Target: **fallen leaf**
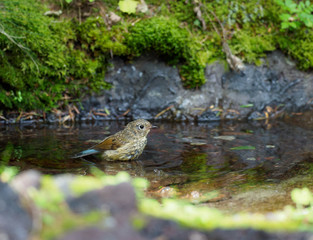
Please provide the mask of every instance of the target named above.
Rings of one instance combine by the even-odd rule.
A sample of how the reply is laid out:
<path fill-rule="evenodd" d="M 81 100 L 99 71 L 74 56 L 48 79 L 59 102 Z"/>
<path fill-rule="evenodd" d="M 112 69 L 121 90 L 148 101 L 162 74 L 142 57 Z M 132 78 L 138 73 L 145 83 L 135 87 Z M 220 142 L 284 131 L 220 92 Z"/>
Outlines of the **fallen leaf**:
<path fill-rule="evenodd" d="M 249 146 L 241 146 L 229 148 L 232 150 L 255 150 L 255 147 L 253 146 L 247 145 Z"/>

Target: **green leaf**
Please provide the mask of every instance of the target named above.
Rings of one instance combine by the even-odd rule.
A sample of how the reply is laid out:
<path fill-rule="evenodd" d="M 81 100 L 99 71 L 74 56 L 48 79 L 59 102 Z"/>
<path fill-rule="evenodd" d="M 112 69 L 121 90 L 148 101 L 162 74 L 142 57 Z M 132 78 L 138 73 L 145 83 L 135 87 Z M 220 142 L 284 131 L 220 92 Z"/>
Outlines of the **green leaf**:
<path fill-rule="evenodd" d="M 295 22 L 291 22 L 290 21 L 289 26 L 295 29 L 298 27 L 297 23 Z"/>
<path fill-rule="evenodd" d="M 305 26 L 310 28 L 313 27 L 313 22 L 311 21 L 304 21 Z"/>
<path fill-rule="evenodd" d="M 282 22 L 281 24 L 281 28 L 284 29 L 288 29 L 290 27 L 289 22 Z"/>
<path fill-rule="evenodd" d="M 105 113 L 108 115 L 110 115 L 110 111 L 106 108 L 104 108 Z"/>
<path fill-rule="evenodd" d="M 72 2 L 74 0 L 64 0 L 67 2 L 65 3 L 69 3 L 68 4 Z"/>
<path fill-rule="evenodd" d="M 303 2 L 300 2 L 298 6 L 298 8 L 301 12 L 302 11 L 305 9 L 305 6 Z"/>
<path fill-rule="evenodd" d="M 121 0 L 123 1 L 119 1 L 119 6 L 121 11 L 124 12 L 129 13 L 127 14 L 136 13 L 136 9 L 138 4 L 138 2 L 133 0 Z"/>
<path fill-rule="evenodd" d="M 230 148 L 232 150 L 255 150 L 255 147 L 253 146 L 247 145 L 249 146 L 241 146 Z"/>
<path fill-rule="evenodd" d="M 301 19 L 303 22 L 305 26 L 310 27 L 310 23 L 312 23 L 306 18 Z"/>
<path fill-rule="evenodd" d="M 281 0 L 276 0 L 276 3 L 282 6 L 284 6 L 285 5 L 283 1 Z"/>
<path fill-rule="evenodd" d="M 295 12 L 297 11 L 297 4 L 295 3 L 291 0 L 286 0 L 285 3 L 286 7 L 290 10 L 288 11 Z"/>
<path fill-rule="evenodd" d="M 279 16 L 282 21 L 289 21 L 289 20 L 291 16 L 292 15 L 288 14 L 284 13 L 286 14 L 282 14 Z"/>
<path fill-rule="evenodd" d="M 305 1 L 306 8 L 307 6 L 308 8 L 311 4 L 309 0 Z"/>
<path fill-rule="evenodd" d="M 201 23 L 197 18 L 194 22 L 194 25 L 198 27 L 201 27 Z"/>
<path fill-rule="evenodd" d="M 245 104 L 247 105 L 242 105 L 239 107 L 244 108 L 249 108 L 254 106 L 254 104 Z"/>

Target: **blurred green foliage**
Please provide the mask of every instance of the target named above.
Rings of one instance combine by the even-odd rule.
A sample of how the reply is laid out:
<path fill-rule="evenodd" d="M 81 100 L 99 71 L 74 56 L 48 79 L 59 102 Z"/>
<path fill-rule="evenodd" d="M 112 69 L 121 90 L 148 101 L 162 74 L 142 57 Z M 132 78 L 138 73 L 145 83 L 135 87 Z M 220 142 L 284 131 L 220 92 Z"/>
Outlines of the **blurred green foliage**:
<path fill-rule="evenodd" d="M 79 217 L 71 212 L 68 207 L 65 201 L 65 196 L 58 187 L 54 180 L 52 176 L 48 175 L 44 175 L 41 180 L 41 185 L 40 189 L 32 188 L 28 189 L 28 194 L 30 198 L 34 202 L 40 213 L 42 224 L 40 231 L 36 232 L 36 236 L 40 239 L 54 239 L 59 236 L 63 234 L 71 229 L 80 227 L 91 224 L 96 224 L 102 220 L 106 215 L 102 212 L 91 212 L 85 215 Z M 51 228 L 52 223 L 54 227 Z"/>
<path fill-rule="evenodd" d="M 313 193 L 307 188 L 300 189 L 296 188 L 291 191 L 291 198 L 296 206 L 287 206 L 282 210 L 269 214 L 242 212 L 238 212 L 234 214 L 226 214 L 215 208 L 211 208 L 204 206 L 198 206 L 185 200 L 163 198 L 159 200 L 151 199 L 144 197 L 144 192 L 147 188 L 148 184 L 147 180 L 140 178 L 131 178 L 129 174 L 125 172 L 121 172 L 115 176 L 105 175 L 101 170 L 93 168 L 93 176 L 79 176 L 73 177 L 70 186 L 70 194 L 82 194 L 109 185 L 113 185 L 125 182 L 130 182 L 134 187 L 137 193 L 137 197 L 138 207 L 141 213 L 156 217 L 168 219 L 176 221 L 185 226 L 198 229 L 231 228 L 251 228 L 262 229 L 270 231 L 276 230 L 285 231 L 312 231 L 313 221 Z M 42 175 L 40 189 L 28 188 L 28 194 L 40 212 L 40 217 L 43 223 L 41 230 L 36 234 L 41 236 L 41 239 L 55 238 L 59 236 L 70 229 L 77 228 L 92 224 L 93 225 L 101 224 L 110 214 L 104 211 L 92 212 L 88 214 L 82 215 L 73 214 L 69 209 L 66 203 L 64 195 L 57 184 L 53 176 L 49 175 Z M 140 229 L 145 223 L 144 215 L 136 215 L 133 223 L 135 228 Z M 1 181 L 9 181 L 3 176 L 11 174 L 13 168 L 5 168 L 0 177 Z M 214 191 L 210 193 L 214 197 Z"/>
<path fill-rule="evenodd" d="M 139 2 L 138 1 L 130 0 L 120 0 L 118 4 L 120 8 L 121 11 L 124 12 L 129 13 L 127 14 L 136 13 L 136 8 Z"/>
<path fill-rule="evenodd" d="M 201 229 L 228 228 L 250 228 L 261 229 L 271 231 L 277 230 L 284 231 L 296 231 L 298 230 L 311 231 L 313 223 L 313 209 L 311 204 L 308 209 L 301 207 L 286 206 L 284 210 L 278 212 L 272 213 L 272 219 L 268 218 L 267 214 L 255 213 L 237 213 L 234 215 L 227 215 L 215 208 L 211 208 L 203 206 L 196 206 L 183 200 L 171 199 L 162 199 L 161 203 L 153 199 L 143 199 L 140 203 L 140 210 L 145 213 L 154 216 L 174 220 L 185 226 Z M 312 199 L 312 192 L 306 189 L 297 189 L 291 193 L 301 199 L 305 197 Z"/>

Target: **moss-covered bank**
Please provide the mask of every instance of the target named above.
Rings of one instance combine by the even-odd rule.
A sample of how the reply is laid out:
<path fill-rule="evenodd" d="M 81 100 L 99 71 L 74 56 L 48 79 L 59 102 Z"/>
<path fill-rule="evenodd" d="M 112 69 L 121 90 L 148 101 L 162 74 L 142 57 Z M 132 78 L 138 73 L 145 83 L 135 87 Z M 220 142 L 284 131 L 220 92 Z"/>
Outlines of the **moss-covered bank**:
<path fill-rule="evenodd" d="M 217 1 L 202 3 L 195 1 L 146 0 L 148 11 L 128 14 L 118 9 L 118 1 L 109 1 L 99 0 L 94 2 L 85 0 L 73 1 L 68 5 L 66 1 L 46 0 L 3 0 L 0 6 L 0 65 L 0 108 L 4 110 L 42 110 L 47 111 L 57 108 L 64 108 L 70 103 L 78 103 L 83 96 L 91 92 L 97 92 L 110 87 L 104 80 L 109 57 L 120 56 L 130 59 L 152 50 L 169 63 L 178 67 L 184 86 L 188 88 L 200 87 L 205 81 L 204 74 L 205 65 L 217 59 L 225 59 L 225 54 L 222 50 L 223 40 L 228 43 L 233 54 L 241 58 L 244 62 L 260 64 L 260 59 L 268 52 L 279 48 L 298 61 L 298 67 L 305 70 L 313 67 L 313 46 L 312 39 L 313 31 L 310 25 L 313 21 L 308 14 L 304 16 L 306 10 L 312 7 L 308 1 L 305 8 L 300 4 L 289 7 L 288 2 L 264 0 L 242 1 Z M 43 14 L 50 10 L 62 9 L 63 15 L 56 17 Z M 122 17 L 113 24 L 109 15 L 110 11 Z"/>

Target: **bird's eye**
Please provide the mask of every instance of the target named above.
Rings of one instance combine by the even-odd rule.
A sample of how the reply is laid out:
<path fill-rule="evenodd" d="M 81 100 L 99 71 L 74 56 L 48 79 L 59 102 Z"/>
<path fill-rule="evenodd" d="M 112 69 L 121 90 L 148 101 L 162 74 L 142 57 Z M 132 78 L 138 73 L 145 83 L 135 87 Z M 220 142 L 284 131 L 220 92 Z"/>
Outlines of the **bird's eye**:
<path fill-rule="evenodd" d="M 140 129 L 144 129 L 144 125 L 139 125 L 138 128 Z"/>

